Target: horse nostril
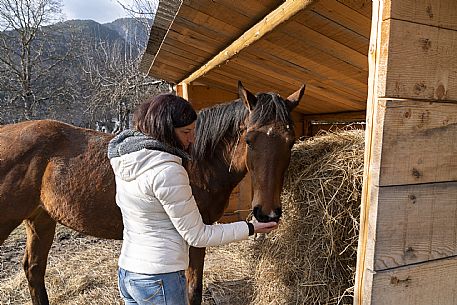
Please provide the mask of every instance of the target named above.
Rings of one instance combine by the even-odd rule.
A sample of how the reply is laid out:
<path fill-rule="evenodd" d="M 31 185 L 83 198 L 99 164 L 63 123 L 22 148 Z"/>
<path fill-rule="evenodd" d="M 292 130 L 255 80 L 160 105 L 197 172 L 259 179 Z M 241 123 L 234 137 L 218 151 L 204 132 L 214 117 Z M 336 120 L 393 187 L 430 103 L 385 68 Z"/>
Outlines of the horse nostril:
<path fill-rule="evenodd" d="M 254 206 L 253 213 L 254 217 L 260 222 L 267 222 L 269 221 L 269 217 L 263 214 L 260 206 L 256 206 L 255 208 Z"/>
<path fill-rule="evenodd" d="M 282 213 L 282 208 L 277 208 L 276 210 L 275 208 L 275 213 L 278 220 L 279 220 L 280 217 L 281 219 Z"/>
<path fill-rule="evenodd" d="M 279 220 L 282 214 L 282 209 L 280 208 L 276 208 L 270 215 L 266 215 L 262 213 L 262 210 L 260 206 L 257 206 L 253 208 L 253 214 L 256 219 L 260 222 L 268 222 L 272 221 L 279 222 Z"/>
<path fill-rule="evenodd" d="M 260 207 L 259 206 L 255 206 L 253 209 L 253 213 L 255 214 L 259 213 Z"/>

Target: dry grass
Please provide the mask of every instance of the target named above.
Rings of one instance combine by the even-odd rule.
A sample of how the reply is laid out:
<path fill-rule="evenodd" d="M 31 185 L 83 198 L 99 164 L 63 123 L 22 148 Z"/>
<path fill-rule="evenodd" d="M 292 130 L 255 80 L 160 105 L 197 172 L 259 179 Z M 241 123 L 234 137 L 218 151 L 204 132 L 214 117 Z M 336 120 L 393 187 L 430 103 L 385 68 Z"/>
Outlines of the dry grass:
<path fill-rule="evenodd" d="M 290 167 L 285 182 L 285 190 L 283 194 L 284 216 L 279 229 L 267 236 L 263 241 L 256 243 L 254 253 L 259 253 L 253 259 L 255 274 L 255 299 L 253 303 L 257 305 L 290 304 L 352 304 L 352 291 L 355 269 L 358 233 L 359 210 L 363 171 L 364 131 L 344 131 L 336 133 L 331 133 L 302 142 L 294 146 Z"/>
<path fill-rule="evenodd" d="M 121 304 L 117 289 L 116 278 L 117 258 L 121 242 L 87 237 L 59 225 L 54 243 L 49 256 L 46 278 L 47 289 L 51 304 Z M 0 248 L 0 256 L 4 265 L 0 272 L 0 304 L 31 304 L 25 277 L 20 262 L 23 254 L 25 233 L 22 227 L 16 229 L 6 242 Z"/>
<path fill-rule="evenodd" d="M 117 287 L 117 259 L 119 254 L 121 242 L 85 236 L 59 225 L 49 257 L 46 278 L 47 289 L 51 304 L 59 305 L 72 304 L 78 305 L 97 304 L 122 304 Z M 248 305 L 252 292 L 252 281 L 246 267 L 246 263 L 240 251 L 231 251 L 231 247 L 242 247 L 247 248 L 248 241 L 233 245 L 209 248 L 207 253 L 205 271 L 205 284 L 203 305 Z M 0 304 L 31 304 L 27 284 L 21 265 L 21 261 L 25 244 L 25 233 L 23 228 L 19 226 L 0 248 Z"/>
<path fill-rule="evenodd" d="M 267 236 L 263 235 L 256 239 L 208 249 L 205 261 L 204 287 L 204 305 L 347 304 L 352 304 L 352 290 L 355 267 L 358 229 L 360 194 L 362 180 L 364 139 L 362 130 L 327 134 L 295 145 L 283 195 L 284 213 L 279 229 Z M 48 263 L 46 281 L 51 304 L 122 304 L 117 289 L 117 259 L 121 242 L 87 237 L 59 225 Z M 31 304 L 25 278 L 20 265 L 24 247 L 24 234 L 22 228 L 18 228 L 0 248 L 0 304 Z"/>
<path fill-rule="evenodd" d="M 208 248 L 205 260 L 204 283 L 204 305 L 250 305 L 253 294 L 253 280 L 251 272 L 248 252 L 251 248 L 252 240 L 249 240 L 231 244 L 225 246 Z"/>

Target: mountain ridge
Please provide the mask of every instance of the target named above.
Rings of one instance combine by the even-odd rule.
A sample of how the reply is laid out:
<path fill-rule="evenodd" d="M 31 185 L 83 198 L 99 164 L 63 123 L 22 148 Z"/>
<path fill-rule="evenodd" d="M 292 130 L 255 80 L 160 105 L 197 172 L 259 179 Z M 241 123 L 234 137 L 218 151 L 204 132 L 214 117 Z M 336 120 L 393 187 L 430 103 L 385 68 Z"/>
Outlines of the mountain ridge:
<path fill-rule="evenodd" d="M 145 94 L 152 93 L 162 85 L 150 87 L 142 85 L 135 87 L 145 79 L 137 69 L 138 61 L 147 44 L 151 20 L 139 21 L 133 18 L 120 18 L 108 23 L 102 23 L 89 19 L 81 20 L 77 19 L 64 21 L 43 27 L 35 41 L 36 47 L 34 54 L 40 56 L 40 61 L 33 64 L 36 68 L 30 78 L 30 93 L 25 92 L 13 70 L 4 70 L 9 74 L 0 75 L 0 125 L 31 119 L 56 119 L 79 126 L 94 128 L 97 121 L 108 121 L 118 116 L 121 108 L 123 112 L 129 113 Z M 20 48 L 20 41 L 17 33 L 10 34 L 12 49 Z M 15 54 L 14 64 L 20 68 L 21 59 Z"/>

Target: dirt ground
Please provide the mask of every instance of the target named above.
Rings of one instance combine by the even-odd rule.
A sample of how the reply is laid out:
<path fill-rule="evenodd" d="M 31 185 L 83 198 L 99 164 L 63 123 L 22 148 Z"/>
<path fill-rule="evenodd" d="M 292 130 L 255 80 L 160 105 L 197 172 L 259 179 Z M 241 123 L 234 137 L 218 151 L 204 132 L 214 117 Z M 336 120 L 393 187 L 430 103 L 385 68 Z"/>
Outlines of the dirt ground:
<path fill-rule="evenodd" d="M 58 226 L 54 242 L 49 256 L 46 277 L 47 289 L 51 304 L 82 304 L 122 304 L 117 289 L 117 259 L 120 249 L 121 242 L 101 239 L 85 236 L 62 226 Z M 233 245 L 209 248 L 206 257 L 204 287 L 204 305 L 246 305 L 250 303 L 252 291 L 252 286 L 248 268 L 243 257 L 243 251 L 233 251 L 234 247 L 244 247 L 250 240 Z M 22 270 L 21 262 L 25 245 L 25 233 L 23 228 L 19 227 L 10 236 L 0 248 L 0 304 L 31 304 L 25 276 Z"/>

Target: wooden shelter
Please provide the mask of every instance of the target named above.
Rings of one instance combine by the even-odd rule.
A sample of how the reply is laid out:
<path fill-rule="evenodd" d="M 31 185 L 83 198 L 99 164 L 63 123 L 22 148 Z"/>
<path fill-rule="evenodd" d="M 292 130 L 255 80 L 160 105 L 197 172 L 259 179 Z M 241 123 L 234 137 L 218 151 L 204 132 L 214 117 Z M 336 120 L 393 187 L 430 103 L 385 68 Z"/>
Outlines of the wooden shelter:
<path fill-rule="evenodd" d="M 366 148 L 359 245 L 354 304 L 457 304 L 457 151 L 454 139 L 457 135 L 457 0 L 249 0 L 172 0 L 160 2 L 147 49 L 142 62 L 142 69 L 151 75 L 176 84 L 177 92 L 191 101 L 197 109 L 235 98 L 238 79 L 252 92 L 275 91 L 286 97 L 303 83 L 307 84 L 305 98 L 294 114 L 298 135 L 310 135 L 312 123 L 366 121 Z M 232 211 L 243 209 L 243 202 L 249 202 L 249 180 L 233 196 Z"/>

